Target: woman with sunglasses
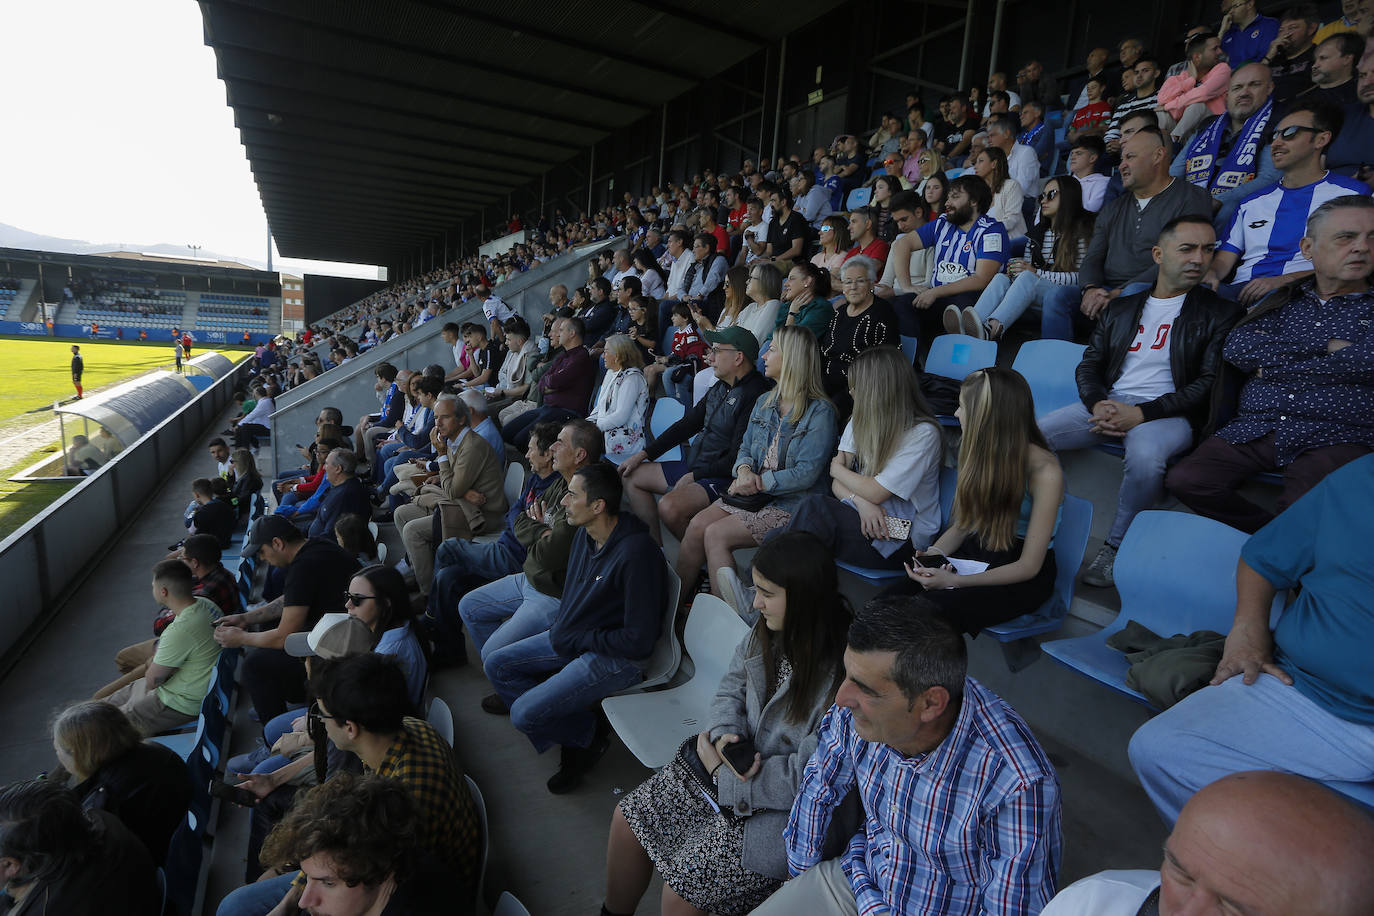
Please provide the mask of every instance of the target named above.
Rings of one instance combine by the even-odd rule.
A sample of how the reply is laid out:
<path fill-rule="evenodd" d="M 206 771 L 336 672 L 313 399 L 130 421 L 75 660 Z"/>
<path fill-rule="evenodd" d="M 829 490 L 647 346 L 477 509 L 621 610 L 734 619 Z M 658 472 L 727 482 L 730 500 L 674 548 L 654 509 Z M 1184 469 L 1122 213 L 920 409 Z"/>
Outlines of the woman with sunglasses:
<path fill-rule="evenodd" d="M 1095 216 L 1083 208 L 1081 186 L 1072 176 L 1062 175 L 1048 178 L 1040 195 L 1040 217 L 1027 236 L 1026 257 L 1011 259 L 1006 272 L 997 274 L 983 291 L 974 305 L 964 308 L 960 317 L 962 333 L 982 339 L 997 340 L 1029 308 L 1043 303 L 1046 295 L 1061 287 L 1077 288 L 1079 268 L 1092 235 Z"/>
<path fill-rule="evenodd" d="M 428 673 L 428 661 L 421 643 L 411 626 L 414 610 L 402 575 L 396 569 L 380 564 L 374 564 L 359 571 L 350 582 L 345 598 L 347 612 L 367 624 L 377 638 L 374 652 L 395 657 L 405 675 L 409 694 L 417 709 L 421 704 Z"/>
<path fill-rule="evenodd" d="M 832 276 L 836 275 L 852 245 L 846 216 L 842 214 L 833 214 L 823 220 L 817 234 L 822 249 L 811 258 L 811 263 L 817 267 L 827 270 Z"/>

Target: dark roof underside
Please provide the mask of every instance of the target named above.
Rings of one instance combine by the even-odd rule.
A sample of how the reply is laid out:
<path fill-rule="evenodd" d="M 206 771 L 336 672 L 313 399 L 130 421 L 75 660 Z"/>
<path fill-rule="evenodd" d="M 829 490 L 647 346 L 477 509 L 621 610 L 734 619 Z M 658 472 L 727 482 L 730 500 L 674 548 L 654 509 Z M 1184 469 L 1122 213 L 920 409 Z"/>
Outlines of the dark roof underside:
<path fill-rule="evenodd" d="M 696 0 L 659 5 L 633 0 L 600 0 L 596 3 L 465 0 L 201 0 L 207 43 L 213 50 L 277 246 L 283 256 L 385 264 L 442 232 L 608 136 L 838 4 L 838 0 L 739 2 Z"/>

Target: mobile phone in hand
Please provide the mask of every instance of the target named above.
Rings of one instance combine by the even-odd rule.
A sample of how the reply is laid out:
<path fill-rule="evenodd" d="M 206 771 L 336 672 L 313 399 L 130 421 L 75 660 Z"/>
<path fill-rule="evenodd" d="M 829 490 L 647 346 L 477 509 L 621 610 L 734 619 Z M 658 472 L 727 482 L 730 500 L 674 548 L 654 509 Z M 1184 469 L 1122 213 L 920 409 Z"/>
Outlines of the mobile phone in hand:
<path fill-rule="evenodd" d="M 750 738 L 745 737 L 736 742 L 727 744 L 723 747 L 722 754 L 730 766 L 737 774 L 742 775 L 748 771 L 753 765 L 757 749 L 754 743 Z"/>
<path fill-rule="evenodd" d="M 927 568 L 941 568 L 948 564 L 948 558 L 941 554 L 925 554 L 915 558 L 918 565 Z"/>

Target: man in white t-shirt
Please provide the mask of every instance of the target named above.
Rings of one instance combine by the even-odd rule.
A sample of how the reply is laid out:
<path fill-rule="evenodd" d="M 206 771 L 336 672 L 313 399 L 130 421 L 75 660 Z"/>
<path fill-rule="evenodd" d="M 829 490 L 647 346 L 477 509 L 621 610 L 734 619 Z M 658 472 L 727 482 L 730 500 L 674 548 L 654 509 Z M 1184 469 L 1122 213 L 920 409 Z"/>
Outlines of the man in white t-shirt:
<path fill-rule="evenodd" d="M 1329 916 L 1363 916 L 1374 911 L 1374 871 L 1368 867 L 1368 851 L 1374 847 L 1374 822 L 1354 804 L 1322 785 L 1295 775 L 1270 771 L 1249 771 L 1226 776 L 1198 791 L 1185 805 L 1164 847 L 1164 859 L 1160 870 L 1107 871 L 1085 878 L 1062 890 L 1042 909 L 1042 916 L 1180 916 L 1197 913 L 1243 913 L 1258 916 L 1285 916 L 1302 913 Z"/>
<path fill-rule="evenodd" d="M 515 315 L 514 310 L 497 296 L 494 295 L 485 283 L 479 283 L 473 287 L 473 295 L 481 301 L 483 314 L 488 321 L 489 329 L 489 336 L 492 341 L 501 342 L 505 339 L 502 327 L 505 320 Z"/>
<path fill-rule="evenodd" d="M 1082 579 L 1087 585 L 1112 586 L 1115 553 L 1136 513 L 1154 506 L 1163 495 L 1167 460 L 1191 447 L 1196 430 L 1205 424 L 1226 334 L 1243 311 L 1200 284 L 1212 260 L 1216 244 L 1215 232 L 1206 216 L 1180 216 L 1165 225 L 1152 252 L 1159 272 L 1151 290 L 1115 298 L 1099 320 L 1075 374 L 1081 400 L 1045 415 L 1038 423 L 1052 449 L 1058 451 L 1091 447 L 1105 441 L 1125 443 L 1125 465 L 1116 514 L 1108 538 Z"/>

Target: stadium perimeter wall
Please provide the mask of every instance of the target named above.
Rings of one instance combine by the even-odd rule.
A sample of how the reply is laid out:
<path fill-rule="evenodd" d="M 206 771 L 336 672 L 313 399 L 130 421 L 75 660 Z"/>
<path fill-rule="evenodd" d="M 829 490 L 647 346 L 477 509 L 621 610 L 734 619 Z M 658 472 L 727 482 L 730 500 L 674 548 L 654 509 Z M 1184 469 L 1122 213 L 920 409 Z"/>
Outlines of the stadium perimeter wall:
<path fill-rule="evenodd" d="M 279 396 L 273 418 L 272 448 L 278 468 L 287 468 L 299 463 L 294 445 L 309 442 L 315 434 L 314 420 L 321 406 L 337 407 L 342 411 L 346 425 L 377 409 L 374 367 L 383 362 L 411 369 L 438 362 L 448 368 L 453 359 L 451 348 L 441 338 L 443 324 L 480 319 L 480 306 L 474 300 L 393 339 Z M 495 292 L 518 314 L 522 315 L 534 329 L 542 328 L 542 315 L 548 310 L 548 288 L 561 283 L 573 288 L 586 282 L 586 262 L 594 255 L 617 244 L 617 239 L 578 248 L 576 252 L 535 268 L 500 286 Z M 356 337 L 362 325 L 355 325 L 345 332 Z"/>
<path fill-rule="evenodd" d="M 246 375 L 251 361 L 243 362 L 0 543 L 0 581 L 8 586 L 7 612 L 0 616 L 0 671 L 9 670 L 29 642 L 47 625 L 112 544 L 139 518 L 149 497 L 219 419 L 240 380 Z"/>

